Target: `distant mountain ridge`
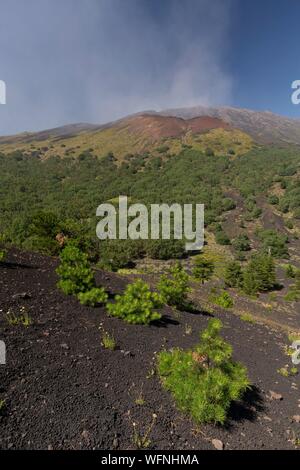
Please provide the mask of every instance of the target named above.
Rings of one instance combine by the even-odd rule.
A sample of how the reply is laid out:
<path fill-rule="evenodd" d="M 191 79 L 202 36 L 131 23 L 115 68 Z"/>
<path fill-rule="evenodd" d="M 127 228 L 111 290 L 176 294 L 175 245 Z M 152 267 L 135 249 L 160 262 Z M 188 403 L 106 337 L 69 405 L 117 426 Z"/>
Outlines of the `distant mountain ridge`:
<path fill-rule="evenodd" d="M 0 146 L 5 144 L 18 143 L 23 143 L 35 141 L 42 141 L 48 139 L 49 137 L 58 138 L 63 138 L 70 137 L 76 135 L 81 132 L 86 131 L 90 131 L 96 129 L 98 129 L 102 126 L 86 123 L 75 123 L 77 124 L 72 124 L 35 132 L 25 132 L 14 135 L 4 136 L 0 136 Z"/>
<path fill-rule="evenodd" d="M 11 136 L 0 137 L 0 152 L 7 153 L 19 150 L 26 154 L 46 158 L 53 155 L 63 156 L 77 156 L 86 151 L 98 156 L 112 152 L 116 158 L 122 160 L 126 155 L 139 153 L 150 152 L 155 155 L 160 153 L 158 149 L 162 146 L 172 154 L 179 152 L 183 145 L 188 145 L 202 151 L 212 147 L 216 155 L 226 153 L 237 155 L 245 153 L 251 148 L 253 142 L 269 145 L 300 145 L 300 119 L 293 119 L 277 115 L 267 111 L 263 112 L 229 107 L 216 107 L 194 106 L 194 107 L 141 112 L 102 125 L 82 123 L 63 126 L 38 132 L 27 132 Z"/>
<path fill-rule="evenodd" d="M 237 128 L 249 134 L 258 142 L 268 144 L 293 144 L 300 145 L 300 119 L 294 119 L 278 115 L 268 111 L 255 111 L 247 109 L 228 107 L 217 107 L 195 106 L 195 107 L 168 109 L 158 113 L 167 116 L 174 116 L 189 119 L 200 116 L 208 116 L 221 119 L 232 127 Z"/>

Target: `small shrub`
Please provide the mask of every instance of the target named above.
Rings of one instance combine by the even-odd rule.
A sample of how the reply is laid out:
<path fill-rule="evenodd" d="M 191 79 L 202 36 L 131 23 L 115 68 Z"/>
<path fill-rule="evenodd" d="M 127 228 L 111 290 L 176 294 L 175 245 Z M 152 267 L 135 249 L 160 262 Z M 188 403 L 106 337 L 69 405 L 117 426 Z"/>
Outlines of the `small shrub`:
<path fill-rule="evenodd" d="M 133 442 L 134 446 L 138 449 L 146 449 L 150 447 L 151 443 L 150 435 L 155 425 L 157 418 L 157 416 L 154 412 L 152 415 L 152 420 L 150 424 L 146 427 L 143 433 L 139 432 L 137 428 L 137 424 L 136 421 L 132 422 L 134 432 L 133 433 Z"/>
<path fill-rule="evenodd" d="M 262 213 L 262 209 L 258 207 L 257 207 L 253 210 L 252 215 L 253 219 L 256 219 L 260 217 Z"/>
<path fill-rule="evenodd" d="M 274 195 L 269 195 L 268 199 L 268 203 L 272 205 L 277 205 L 279 204 L 279 200 L 278 196 Z"/>
<path fill-rule="evenodd" d="M 290 376 L 294 376 L 298 374 L 298 369 L 295 367 L 291 367 L 289 372 Z"/>
<path fill-rule="evenodd" d="M 0 399 L 0 413 L 5 409 L 6 403 L 4 399 Z"/>
<path fill-rule="evenodd" d="M 214 272 L 215 267 L 213 262 L 204 258 L 200 255 L 195 261 L 193 269 L 193 275 L 196 279 L 200 280 L 203 285 L 205 283 L 204 282 L 210 280 Z"/>
<path fill-rule="evenodd" d="M 26 307 L 21 307 L 19 312 L 17 314 L 10 309 L 8 311 L 6 315 L 6 319 L 9 325 L 14 326 L 23 325 L 21 326 L 27 327 L 31 326 L 33 322 L 31 318 L 25 308 Z"/>
<path fill-rule="evenodd" d="M 67 295 L 75 294 L 88 291 L 93 288 L 95 283 L 94 279 L 94 275 L 89 264 L 87 255 L 78 248 L 72 245 L 67 245 L 62 251 L 60 255 L 60 265 L 56 270 L 57 274 L 59 275 L 60 279 L 57 285 Z"/>
<path fill-rule="evenodd" d="M 224 291 L 220 294 L 220 295 L 214 298 L 214 303 L 222 307 L 223 308 L 232 308 L 234 304 L 234 302 L 232 298 L 228 292 Z"/>
<path fill-rule="evenodd" d="M 143 406 L 146 402 L 143 392 L 143 383 L 142 385 L 135 393 L 134 403 L 139 406 Z"/>
<path fill-rule="evenodd" d="M 278 373 L 284 377 L 288 377 L 297 375 L 298 373 L 298 369 L 295 367 L 293 367 L 289 368 L 288 365 L 277 370 Z"/>
<path fill-rule="evenodd" d="M 288 229 L 292 230 L 294 228 L 294 224 L 293 224 L 292 220 L 288 219 L 290 220 L 286 220 L 285 225 Z"/>
<path fill-rule="evenodd" d="M 284 377 L 288 377 L 289 376 L 289 372 L 287 368 L 285 367 L 283 367 L 279 369 L 278 368 L 277 372 Z"/>
<path fill-rule="evenodd" d="M 60 230 L 59 224 L 59 220 L 58 216 L 54 213 L 50 211 L 46 211 L 40 210 L 35 213 L 29 218 L 28 223 L 28 236 L 23 244 L 25 249 L 29 249 L 39 251 L 46 254 L 54 255 L 58 253 L 59 247 L 55 237 Z"/>
<path fill-rule="evenodd" d="M 49 238 L 35 235 L 33 235 L 29 237 L 23 242 L 22 247 L 26 250 L 40 252 L 47 255 L 57 255 L 57 254 L 59 250 L 59 246 L 56 240 L 55 239 L 53 240 Z"/>
<path fill-rule="evenodd" d="M 231 243 L 230 239 L 225 232 L 221 231 L 217 231 L 215 235 L 216 242 L 220 245 L 230 245 Z"/>
<path fill-rule="evenodd" d="M 167 260 L 168 259 L 178 259 L 182 257 L 185 252 L 185 248 L 184 243 L 180 240 L 176 240 L 172 239 L 170 240 L 149 240 L 145 242 L 145 251 L 148 256 L 153 259 Z"/>
<path fill-rule="evenodd" d="M 21 310 L 20 321 L 21 324 L 25 327 L 31 326 L 32 324 L 33 323 L 31 318 L 27 312 Z"/>
<path fill-rule="evenodd" d="M 115 303 L 108 303 L 107 308 L 109 315 L 120 318 L 131 324 L 148 324 L 153 321 L 161 319 L 161 314 L 160 314 L 154 310 L 162 307 L 162 301 L 160 295 L 157 293 L 150 291 L 149 285 L 139 278 L 137 281 L 127 286 L 123 295 L 116 295 L 115 299 Z"/>
<path fill-rule="evenodd" d="M 288 292 L 284 297 L 284 300 L 290 302 L 296 302 L 300 300 L 300 291 L 292 288 Z"/>
<path fill-rule="evenodd" d="M 296 269 L 290 264 L 288 264 L 285 269 L 286 269 L 286 274 L 288 278 L 295 278 L 296 274 Z"/>
<path fill-rule="evenodd" d="M 245 313 L 240 316 L 241 320 L 242 320 L 248 323 L 255 324 L 256 322 L 252 315 L 248 313 Z"/>
<path fill-rule="evenodd" d="M 245 234 L 240 234 L 242 235 L 238 235 L 233 241 L 232 244 L 234 248 L 237 252 L 240 252 L 249 251 L 251 248 L 249 237 Z"/>
<path fill-rule="evenodd" d="M 101 241 L 100 246 L 100 258 L 99 265 L 102 269 L 116 271 L 119 269 L 130 267 L 134 265 L 134 260 L 138 258 L 142 257 L 143 253 L 142 240 L 108 240 Z"/>
<path fill-rule="evenodd" d="M 273 289 L 276 283 L 276 278 L 274 260 L 270 255 L 264 253 L 260 253 L 252 256 L 246 268 L 243 273 L 243 289 L 246 294 L 251 295 L 255 295 L 259 292 L 263 292 L 268 291 Z"/>
<path fill-rule="evenodd" d="M 294 218 L 298 220 L 300 219 L 300 208 L 298 207 L 299 208 L 294 208 L 293 213 Z"/>
<path fill-rule="evenodd" d="M 224 278 L 225 284 L 229 287 L 241 287 L 243 280 L 243 275 L 242 271 L 241 266 L 238 262 L 234 261 L 228 263 L 225 269 Z"/>
<path fill-rule="evenodd" d="M 145 404 L 145 400 L 142 395 L 140 395 L 134 400 L 136 401 L 134 401 L 136 405 L 141 406 L 143 406 Z"/>
<path fill-rule="evenodd" d="M 236 208 L 236 204 L 234 200 L 230 198 L 224 198 L 222 205 L 223 211 L 228 211 L 232 210 Z"/>
<path fill-rule="evenodd" d="M 112 351 L 116 349 L 116 342 L 113 336 L 108 333 L 110 332 L 103 331 L 102 336 L 101 342 L 102 346 L 106 349 L 112 350 Z"/>
<path fill-rule="evenodd" d="M 17 326 L 20 322 L 19 318 L 14 312 L 9 309 L 7 313 L 6 314 L 6 319 L 9 325 L 13 326 Z"/>
<path fill-rule="evenodd" d="M 158 147 L 155 149 L 158 153 L 165 153 L 169 151 L 169 146 L 165 145 L 162 145 Z"/>
<path fill-rule="evenodd" d="M 102 304 L 106 302 L 108 298 L 108 296 L 104 288 L 95 287 L 90 290 L 85 292 L 80 292 L 77 297 L 81 304 L 91 306 L 93 307 L 98 304 Z"/>
<path fill-rule="evenodd" d="M 158 354 L 158 371 L 164 387 L 171 392 L 179 409 L 189 414 L 198 423 L 210 422 L 223 424 L 226 419 L 228 410 L 233 400 L 239 400 L 249 386 L 246 368 L 242 365 L 232 360 L 232 346 L 224 341 L 219 334 L 222 324 L 220 320 L 214 319 L 209 322 L 207 329 L 201 335 L 201 341 L 195 348 L 185 351 L 178 348 L 168 351 L 163 351 Z"/>
<path fill-rule="evenodd" d="M 240 251 L 236 251 L 235 255 L 235 259 L 240 262 L 244 261 L 246 260 L 246 256 L 245 256 L 244 252 Z"/>
<path fill-rule="evenodd" d="M 288 237 L 284 234 L 278 233 L 277 231 L 270 229 L 266 230 L 258 230 L 257 235 L 262 243 L 262 250 L 266 253 L 270 254 L 276 258 L 288 258 L 289 256 L 288 249 L 286 245 L 288 242 Z"/>
<path fill-rule="evenodd" d="M 252 296 L 256 296 L 259 290 L 259 283 L 256 277 L 254 272 L 251 271 L 251 269 L 246 269 L 243 273 L 243 279 L 242 286 L 243 290 L 247 295 Z"/>
<path fill-rule="evenodd" d="M 181 307 L 185 305 L 187 299 L 187 295 L 190 290 L 188 283 L 189 277 L 182 267 L 178 262 L 174 267 L 170 269 L 170 276 L 162 275 L 157 287 L 160 293 L 162 299 L 165 304 L 174 306 Z"/>
<path fill-rule="evenodd" d="M 295 289 L 300 290 L 300 270 L 296 270 L 295 275 Z"/>

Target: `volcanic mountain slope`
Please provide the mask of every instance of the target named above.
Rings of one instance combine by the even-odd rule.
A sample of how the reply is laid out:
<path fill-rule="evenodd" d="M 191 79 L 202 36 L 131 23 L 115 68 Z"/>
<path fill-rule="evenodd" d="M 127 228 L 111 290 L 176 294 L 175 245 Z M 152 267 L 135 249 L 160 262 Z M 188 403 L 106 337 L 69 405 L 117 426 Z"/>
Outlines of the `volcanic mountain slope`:
<path fill-rule="evenodd" d="M 167 151 L 171 153 L 178 153 L 184 145 L 190 145 L 201 150 L 211 147 L 217 142 L 215 154 L 227 153 L 232 148 L 236 154 L 244 153 L 251 148 L 252 139 L 239 130 L 232 128 L 229 124 L 218 118 L 207 116 L 194 117 L 190 119 L 185 119 L 178 117 L 161 116 L 150 112 L 135 115 L 101 126 L 83 124 L 71 125 L 35 133 L 25 133 L 14 136 L 0 138 L 0 152 L 7 153 L 17 150 L 43 158 L 53 155 L 64 156 L 77 156 L 86 151 L 97 156 L 104 156 L 111 151 L 117 159 L 122 160 L 126 154 L 143 153 L 149 151 L 155 155 Z"/>
<path fill-rule="evenodd" d="M 186 119 L 190 119 L 201 116 L 208 116 L 221 119 L 232 127 L 237 128 L 252 136 L 257 141 L 264 144 L 295 144 L 300 145 L 300 119 L 293 119 L 278 115 L 267 111 L 261 112 L 244 109 L 229 107 L 214 107 L 196 106 L 187 108 L 169 109 L 165 110 L 160 113 L 162 115 L 180 117 Z"/>
<path fill-rule="evenodd" d="M 300 119 L 293 119 L 281 116 L 268 112 L 258 112 L 245 109 L 226 107 L 218 107 L 214 108 L 199 106 L 189 108 L 169 109 L 161 112 L 149 111 L 129 116 L 119 120 L 102 125 L 86 124 L 74 124 L 34 133 L 25 133 L 7 137 L 0 137 L 0 152 L 7 153 L 19 150 L 30 155 L 46 158 L 53 155 L 62 157 L 69 156 L 76 157 L 85 152 L 101 157 L 112 152 L 118 160 L 123 160 L 126 155 L 141 154 L 148 152 L 155 156 L 162 153 L 177 154 L 186 145 L 205 152 L 208 148 L 216 155 L 241 155 L 249 151 L 252 147 L 254 142 L 260 144 L 272 144 L 281 146 L 289 144 L 294 145 L 300 145 Z"/>

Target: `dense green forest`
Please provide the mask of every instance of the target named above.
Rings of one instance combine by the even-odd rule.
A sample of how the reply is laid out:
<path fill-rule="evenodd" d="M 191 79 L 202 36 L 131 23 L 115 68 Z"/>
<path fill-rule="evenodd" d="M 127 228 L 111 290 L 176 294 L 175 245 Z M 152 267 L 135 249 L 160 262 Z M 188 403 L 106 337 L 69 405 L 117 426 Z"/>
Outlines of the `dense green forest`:
<path fill-rule="evenodd" d="M 83 153 L 77 158 L 69 157 L 65 158 L 53 157 L 44 160 L 33 156 L 26 156 L 19 151 L 8 155 L 0 154 L 0 190 L 1 206 L 0 210 L 1 236 L 6 243 L 57 255 L 60 247 L 57 234 L 76 239 L 97 258 L 101 256 L 107 259 L 119 251 L 120 265 L 126 265 L 128 259 L 146 254 L 155 258 L 179 257 L 183 252 L 183 243 L 176 241 L 172 243 L 157 242 L 137 243 L 113 242 L 99 242 L 95 234 L 97 206 L 103 202 L 113 200 L 120 195 L 127 195 L 131 202 L 158 203 L 205 203 L 205 224 L 216 232 L 221 244 L 227 243 L 220 221 L 223 213 L 235 208 L 235 201 L 225 194 L 233 189 L 244 199 L 247 221 L 261 216 L 255 199 L 261 194 L 267 195 L 273 185 L 278 184 L 282 191 L 279 196 L 272 196 L 270 202 L 283 213 L 291 211 L 294 218 L 300 218 L 300 179 L 296 176 L 300 166 L 300 150 L 293 148 L 257 147 L 241 157 L 220 156 L 216 157 L 186 147 L 177 155 L 168 155 L 167 150 L 159 157 L 153 157 L 148 153 L 141 155 L 131 155 L 120 164 L 112 154 L 97 158 L 88 152 Z"/>

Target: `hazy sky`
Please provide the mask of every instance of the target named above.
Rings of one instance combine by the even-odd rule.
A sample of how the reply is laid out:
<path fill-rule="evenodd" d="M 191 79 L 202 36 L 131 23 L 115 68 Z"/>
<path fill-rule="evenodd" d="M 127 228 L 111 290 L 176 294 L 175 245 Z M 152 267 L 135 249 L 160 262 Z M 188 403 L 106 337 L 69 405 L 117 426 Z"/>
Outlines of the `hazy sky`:
<path fill-rule="evenodd" d="M 292 0 L 63 0 L 0 0 L 0 80 L 5 80 L 7 87 L 7 105 L 0 105 L 0 135 L 27 130 L 37 130 L 75 122 L 89 122 L 102 123 L 136 111 L 203 104 L 214 105 L 231 105 L 270 110 L 280 113 L 300 117 L 300 108 L 290 103 L 290 86 L 292 81 L 300 78 L 298 51 L 300 5 Z"/>

